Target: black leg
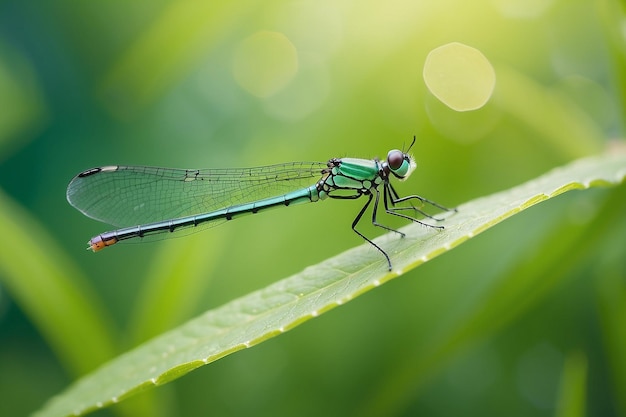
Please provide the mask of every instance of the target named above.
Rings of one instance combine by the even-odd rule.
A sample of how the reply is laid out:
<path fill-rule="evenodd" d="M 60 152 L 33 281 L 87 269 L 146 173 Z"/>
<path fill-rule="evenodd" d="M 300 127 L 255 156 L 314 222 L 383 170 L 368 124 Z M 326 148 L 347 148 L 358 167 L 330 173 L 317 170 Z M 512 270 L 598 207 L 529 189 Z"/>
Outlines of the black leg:
<path fill-rule="evenodd" d="M 426 198 L 416 195 L 412 195 L 401 198 L 391 184 L 387 183 L 386 185 L 389 189 L 391 193 L 391 197 L 393 205 L 395 204 L 413 199 L 416 199 L 423 203 L 429 204 L 444 211 L 457 211 L 457 208 L 448 208 Z"/>
<path fill-rule="evenodd" d="M 356 227 L 365 212 L 369 206 L 374 195 L 370 193 L 368 199 L 366 203 L 362 208 L 354 220 L 352 224 L 352 230 L 383 254 L 387 261 L 389 270 L 390 272 L 392 269 L 392 265 L 389 257 L 385 251 L 364 235 L 356 229 Z M 377 209 L 375 205 L 374 210 Z"/>
<path fill-rule="evenodd" d="M 416 222 L 429 227 L 441 229 L 444 227 L 440 226 L 436 226 L 425 223 L 413 217 L 398 212 L 400 211 L 407 210 L 419 213 L 425 217 L 437 221 L 442 221 L 443 219 L 435 217 L 427 213 L 411 204 L 410 207 L 395 207 L 396 204 L 414 199 L 416 199 L 422 203 L 427 203 L 432 205 L 445 211 L 456 211 L 456 209 L 450 209 L 422 197 L 415 195 L 404 197 L 400 197 L 391 184 L 384 184 L 385 200 L 385 209 L 387 213 L 393 215 L 407 219 L 411 221 Z M 389 199 L 393 207 L 389 207 L 388 202 L 387 193 L 389 193 Z"/>
<path fill-rule="evenodd" d="M 384 225 L 377 222 L 377 211 L 379 204 L 379 198 L 380 194 L 378 190 L 379 189 L 375 189 L 376 195 L 375 202 L 372 213 L 372 223 L 373 225 L 398 234 L 405 238 L 405 234 L 397 230 Z M 389 212 L 387 209 L 387 195 L 384 191 L 383 198 L 384 202 L 386 211 Z"/>

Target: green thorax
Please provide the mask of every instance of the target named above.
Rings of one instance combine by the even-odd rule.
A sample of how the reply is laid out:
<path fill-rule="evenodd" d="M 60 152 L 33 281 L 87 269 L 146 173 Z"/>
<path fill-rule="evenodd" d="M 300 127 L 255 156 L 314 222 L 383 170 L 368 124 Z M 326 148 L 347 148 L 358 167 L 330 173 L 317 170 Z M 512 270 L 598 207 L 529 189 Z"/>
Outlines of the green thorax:
<path fill-rule="evenodd" d="M 379 175 L 380 163 L 376 160 L 369 160 L 353 158 L 343 158 L 338 161 L 340 161 L 339 165 L 333 168 L 333 173 L 337 175 L 343 176 L 357 180 L 368 180 L 372 181 Z"/>
<path fill-rule="evenodd" d="M 341 159 L 334 159 L 329 161 L 329 167 L 325 177 L 318 184 L 318 189 L 320 192 L 320 199 L 324 199 L 330 193 L 338 190 L 340 194 L 349 195 L 354 195 L 355 190 L 359 194 L 376 187 L 383 181 L 380 175 L 381 164 L 376 160 L 370 160 L 351 158 L 343 158 Z"/>

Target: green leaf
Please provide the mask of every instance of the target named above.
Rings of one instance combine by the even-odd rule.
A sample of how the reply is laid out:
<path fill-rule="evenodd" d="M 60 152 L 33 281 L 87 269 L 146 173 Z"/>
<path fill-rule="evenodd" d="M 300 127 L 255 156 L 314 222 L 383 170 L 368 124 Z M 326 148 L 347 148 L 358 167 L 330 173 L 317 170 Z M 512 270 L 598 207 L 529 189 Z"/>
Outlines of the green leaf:
<path fill-rule="evenodd" d="M 142 390 L 171 381 L 196 368 L 285 332 L 392 279 L 449 250 L 513 215 L 540 202 L 570 190 L 612 185 L 622 182 L 626 174 L 626 150 L 624 146 L 615 147 L 605 155 L 582 159 L 552 171 L 534 180 L 508 190 L 474 200 L 458 207 L 458 213 L 446 216 L 445 229 L 440 231 L 414 224 L 401 229 L 407 236 L 402 240 L 394 234 L 383 235 L 375 241 L 390 254 L 394 267 L 392 272 L 387 271 L 385 259 L 369 245 L 359 246 L 283 280 L 209 311 L 179 327 L 156 338 L 104 365 L 93 373 L 81 379 L 47 404 L 35 415 L 46 416 L 78 415 L 119 401 Z"/>

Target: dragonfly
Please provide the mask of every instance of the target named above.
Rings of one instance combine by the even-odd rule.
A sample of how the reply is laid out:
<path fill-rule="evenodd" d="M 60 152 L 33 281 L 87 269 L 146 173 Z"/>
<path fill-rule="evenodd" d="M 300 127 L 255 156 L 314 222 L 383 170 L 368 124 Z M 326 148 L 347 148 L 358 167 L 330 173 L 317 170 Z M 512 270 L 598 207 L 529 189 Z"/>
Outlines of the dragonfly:
<path fill-rule="evenodd" d="M 86 216 L 112 225 L 117 229 L 96 235 L 88 241 L 88 248 L 96 252 L 120 242 L 141 240 L 151 237 L 176 236 L 221 224 L 247 214 L 253 214 L 272 208 L 333 199 L 358 199 L 364 197 L 366 201 L 352 222 L 352 230 L 384 256 L 390 272 L 393 267 L 389 256 L 380 246 L 356 228 L 368 209 L 372 206 L 371 221 L 373 225 L 404 237 L 405 233 L 377 222 L 381 199 L 385 213 L 436 229 L 444 229 L 441 225 L 425 223 L 426 218 L 439 222 L 443 219 L 428 214 L 423 208 L 426 204 L 443 211 L 457 211 L 417 195 L 400 197 L 391 183 L 391 179 L 406 180 L 417 166 L 410 152 L 415 142 L 415 136 L 407 151 L 389 150 L 386 159 L 333 158 L 325 162 L 294 162 L 249 168 L 193 169 L 178 169 L 143 166 L 105 166 L 88 169 L 75 176 L 67 186 L 67 201 Z"/>

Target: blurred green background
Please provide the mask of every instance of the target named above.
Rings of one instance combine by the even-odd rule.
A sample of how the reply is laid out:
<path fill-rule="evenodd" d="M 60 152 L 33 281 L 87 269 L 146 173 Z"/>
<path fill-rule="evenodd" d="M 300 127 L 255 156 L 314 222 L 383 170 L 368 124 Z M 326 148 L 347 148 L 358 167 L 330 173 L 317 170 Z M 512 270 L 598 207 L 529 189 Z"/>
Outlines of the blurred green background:
<path fill-rule="evenodd" d="M 135 345 L 200 313 L 361 243 L 349 225 L 363 202 L 331 201 L 269 212 L 180 239 L 137 245 L 120 245 L 97 254 L 84 251 L 88 238 L 110 227 L 84 217 L 65 202 L 65 186 L 75 174 L 90 167 L 111 164 L 137 164 L 192 168 L 246 166 L 347 156 L 371 158 L 407 144 L 415 134 L 418 171 L 398 189 L 404 194 L 415 192 L 449 206 L 521 183 L 572 159 L 601 151 L 613 140 L 623 137 L 626 88 L 625 4 L 617 0 L 339 1 L 117 1 L 101 2 L 0 0 L 0 399 L 0 415 L 15 416 L 30 413 L 81 375 Z M 174 382 L 93 415 L 233 416 L 460 415 L 626 415 L 626 219 L 626 186 L 571 193 L 531 209 L 408 274 L 282 336 L 204 367 Z M 491 101 L 479 111 L 460 113 L 446 108 L 427 91 L 421 76 L 425 58 L 433 48 L 456 41 L 479 49 L 494 65 L 497 81 Z"/>

